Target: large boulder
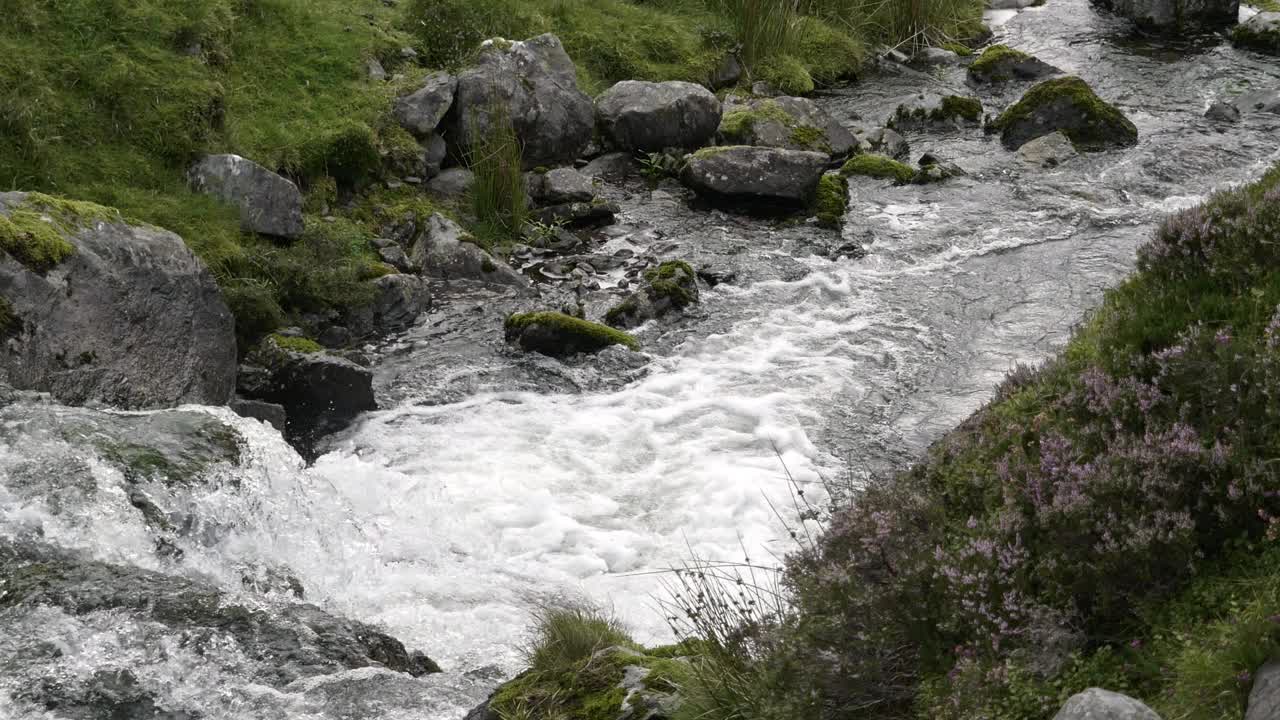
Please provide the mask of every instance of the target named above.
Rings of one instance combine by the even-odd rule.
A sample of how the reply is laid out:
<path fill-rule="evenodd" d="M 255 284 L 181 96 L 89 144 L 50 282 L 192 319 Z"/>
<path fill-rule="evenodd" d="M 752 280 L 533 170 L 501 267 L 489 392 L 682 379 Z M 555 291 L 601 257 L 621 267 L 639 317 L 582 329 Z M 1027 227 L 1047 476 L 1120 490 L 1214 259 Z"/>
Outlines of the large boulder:
<path fill-rule="evenodd" d="M 410 249 L 410 259 L 421 268 L 424 275 L 446 281 L 475 281 L 525 289 L 529 284 L 527 279 L 475 243 L 473 237 L 451 220 L 439 214 L 432 214 L 422 224 L 415 236 Z"/>
<path fill-rule="evenodd" d="M 1072 76 L 1042 82 L 1030 89 L 1020 101 L 1002 113 L 990 129 L 1000 132 L 1003 145 L 1010 150 L 1016 150 L 1031 140 L 1059 131 L 1068 137 L 1077 149 L 1083 151 L 1097 151 L 1134 145 L 1139 137 L 1136 126 L 1116 108 L 1100 99 L 1082 79 Z"/>
<path fill-rule="evenodd" d="M 578 88 L 576 68 L 556 36 L 546 34 L 521 42 L 490 40 L 483 44 L 476 65 L 460 72 L 449 123 L 451 137 L 464 153 L 476 145 L 479 139 L 489 136 L 504 118 L 511 123 L 522 145 L 525 167 L 562 164 L 573 161 L 591 140 L 594 127 L 594 108 L 590 98 Z"/>
<path fill-rule="evenodd" d="M 1036 80 L 1062 73 L 1059 69 L 1040 60 L 1031 55 L 1004 45 L 995 45 L 985 50 L 967 70 L 968 78 L 975 84 L 1001 83 L 1016 80 Z"/>
<path fill-rule="evenodd" d="M 49 392 L 65 405 L 98 401 L 125 408 L 155 408 L 185 403 L 222 404 L 230 398 L 235 386 L 236 349 L 233 319 L 209 270 L 177 235 L 155 227 L 130 225 L 114 210 L 90 204 L 70 202 L 34 193 L 0 193 L 0 380 L 20 389 Z"/>
<path fill-rule="evenodd" d="M 576 202 L 589 202 L 596 198 L 595 188 L 591 179 L 574 168 L 556 168 L 545 172 L 533 172 L 526 175 L 526 190 L 531 200 L 538 206 L 545 206 Z"/>
<path fill-rule="evenodd" d="M 1142 28 L 1150 30 L 1180 30 L 1192 28 L 1210 28 L 1230 26 L 1238 21 L 1240 0 L 1093 0 L 1096 4 L 1133 21 Z"/>
<path fill-rule="evenodd" d="M 682 261 L 667 261 L 644 272 L 641 287 L 606 313 L 605 320 L 611 326 L 622 328 L 634 328 L 649 320 L 680 311 L 700 300 L 696 273 L 690 265 Z"/>
<path fill-rule="evenodd" d="M 813 196 L 829 160 L 827 153 L 747 146 L 728 146 L 704 149 L 689 156 L 681 179 L 687 186 L 708 199 L 764 209 L 773 206 L 796 207 L 805 206 Z"/>
<path fill-rule="evenodd" d="M 858 144 L 852 133 L 812 101 L 804 98 L 782 96 L 775 98 L 759 98 L 728 104 L 719 127 L 720 138 L 726 144 L 774 147 L 787 149 L 824 152 L 837 156 L 846 155 Z"/>
<path fill-rule="evenodd" d="M 394 115 L 402 127 L 417 137 L 426 138 L 430 136 L 444 118 L 452 105 L 457 84 L 457 78 L 445 72 L 435 72 L 428 76 L 420 89 L 395 101 L 393 108 Z"/>
<path fill-rule="evenodd" d="M 242 230 L 291 239 L 301 236 L 304 230 L 302 210 L 303 198 L 295 184 L 287 179 L 248 159 L 232 154 L 205 156 L 189 170 L 188 179 L 193 190 L 216 197 L 239 208 Z"/>
<path fill-rule="evenodd" d="M 1055 716 L 1054 720 L 1162 720 L 1155 712 L 1139 701 L 1124 695 L 1098 688 L 1090 688 L 1069 698 L 1065 704 Z"/>
<path fill-rule="evenodd" d="M 616 84 L 597 98 L 595 106 L 598 125 L 602 135 L 610 145 L 620 150 L 654 152 L 672 148 L 691 150 L 701 147 L 711 140 L 721 120 L 721 102 L 709 91 L 700 85 L 679 81 L 657 83 L 629 80 Z"/>
<path fill-rule="evenodd" d="M 522 349 L 554 357 L 563 357 L 581 353 L 592 353 L 613 345 L 621 345 L 633 350 L 639 349 L 639 343 L 628 334 L 614 328 L 556 312 L 534 312 L 512 315 L 505 322 L 505 337 L 508 342 L 518 343 Z"/>
<path fill-rule="evenodd" d="M 1232 36 L 1233 43 L 1237 46 L 1273 55 L 1280 55 L 1280 12 L 1262 12 L 1250 18 L 1244 23 L 1237 26 L 1234 30 Z"/>
<path fill-rule="evenodd" d="M 1280 717 L 1280 661 L 1273 661 L 1259 668 L 1254 675 L 1253 686 L 1249 696 L 1245 720 L 1273 720 Z"/>

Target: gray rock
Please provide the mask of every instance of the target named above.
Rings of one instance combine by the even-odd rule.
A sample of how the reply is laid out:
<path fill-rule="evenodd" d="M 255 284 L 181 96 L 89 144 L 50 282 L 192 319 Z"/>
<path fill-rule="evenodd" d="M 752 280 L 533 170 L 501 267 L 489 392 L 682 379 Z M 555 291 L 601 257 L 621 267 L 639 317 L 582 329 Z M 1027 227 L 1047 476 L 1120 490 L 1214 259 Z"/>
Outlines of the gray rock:
<path fill-rule="evenodd" d="M 433 214 L 425 222 L 410 250 L 410 258 L 421 267 L 424 275 L 446 281 L 474 281 L 519 288 L 529 287 L 528 280 L 509 266 L 469 240 L 471 236 L 455 223 L 439 214 Z"/>
<path fill-rule="evenodd" d="M 757 81 L 752 83 L 751 88 L 752 95 L 759 97 L 775 97 L 781 94 L 778 89 L 766 81 Z"/>
<path fill-rule="evenodd" d="M 1239 111 L 1244 114 L 1257 113 L 1267 113 L 1280 114 L 1280 89 L 1272 89 L 1270 90 L 1261 90 L 1243 94 L 1235 99 L 1232 104 Z"/>
<path fill-rule="evenodd" d="M 922 93 L 906 99 L 896 108 L 894 115 L 886 122 L 887 126 L 900 131 L 945 128 L 977 127 L 981 125 L 983 108 L 980 101 L 975 98 L 955 95 L 943 95 L 935 93 Z"/>
<path fill-rule="evenodd" d="M 526 173 L 526 187 L 531 199 L 538 205 L 550 205 L 579 202 L 589 202 L 595 198 L 595 190 L 590 178 L 577 170 L 570 168 L 555 168 L 543 173 Z"/>
<path fill-rule="evenodd" d="M 824 153 L 746 146 L 731 146 L 704 150 L 689 156 L 682 180 L 691 189 L 710 200 L 731 203 L 749 203 L 761 210 L 770 209 L 764 206 L 804 206 L 812 197 L 830 157 Z"/>
<path fill-rule="evenodd" d="M 592 160 L 579 171 L 588 178 L 624 178 L 633 174 L 638 170 L 633 154 L 624 152 L 615 152 L 602 155 Z"/>
<path fill-rule="evenodd" d="M 132 672 L 126 669 L 97 670 L 88 678 L 68 678 L 60 682 L 50 678 L 19 689 L 16 696 L 48 709 L 56 708 L 59 716 L 79 720 L 201 720 L 202 716 L 181 710 L 161 709 L 154 694 L 142 686 Z"/>
<path fill-rule="evenodd" d="M 582 353 L 595 353 L 618 343 L 638 350 L 638 343 L 628 335 L 609 327 L 557 312 L 539 312 L 513 315 L 507 319 L 504 328 L 505 341 L 519 344 L 523 350 L 553 357 L 565 357 Z"/>
<path fill-rule="evenodd" d="M 372 58 L 366 61 L 365 66 L 367 75 L 371 81 L 378 82 L 382 82 L 386 80 L 388 76 L 386 70 L 377 58 Z"/>
<path fill-rule="evenodd" d="M 152 226 L 130 226 L 105 207 L 82 214 L 47 205 L 37 196 L 20 193 L 0 193 L 0 215 L 8 216 L 17 209 L 36 212 L 66 239 L 72 252 L 52 266 L 0 253 L 0 308 L 10 321 L 0 324 L 0 381 L 19 389 L 47 392 L 65 405 L 97 401 L 128 409 L 165 407 L 183 403 L 221 405 L 231 397 L 235 383 L 236 348 L 233 319 L 210 272 L 177 235 Z"/>
<path fill-rule="evenodd" d="M 1135 125 L 1118 109 L 1099 98 L 1085 82 L 1078 77 L 1068 76 L 1047 81 L 1030 88 L 1020 101 L 1004 112 L 993 124 L 992 130 L 1000 130 L 1002 143 L 1008 150 L 1015 150 L 1034 139 L 1058 131 L 1070 138 L 1077 150 L 1098 151 L 1135 145 L 1138 139 L 1138 131 Z"/>
<path fill-rule="evenodd" d="M 378 291 L 369 309 L 372 314 L 372 323 L 375 333 L 386 334 L 402 331 L 413 325 L 419 316 L 431 307 L 431 299 L 428 281 L 420 276 L 410 274 L 396 273 L 377 278 L 373 282 Z"/>
<path fill-rule="evenodd" d="M 935 47 L 927 47 L 915 53 L 911 59 L 912 63 L 930 65 L 953 65 L 959 63 L 960 57 L 957 53 L 953 51 Z"/>
<path fill-rule="evenodd" d="M 1044 0 L 987 0 L 987 5 L 990 10 L 1008 10 L 1013 9 L 1018 10 L 1036 5 Z"/>
<path fill-rule="evenodd" d="M 1274 661 L 1264 665 L 1254 673 L 1253 686 L 1249 696 L 1245 720 L 1274 720 L 1280 717 L 1280 662 Z"/>
<path fill-rule="evenodd" d="M 708 87 L 714 91 L 734 86 L 741 80 L 744 70 L 739 58 L 731 53 L 726 55 L 708 79 Z"/>
<path fill-rule="evenodd" d="M 889 128 L 876 128 L 868 130 L 860 127 L 853 130 L 857 144 L 856 149 L 858 153 L 874 153 L 901 160 L 907 157 L 910 153 L 910 146 L 906 139 L 899 133 Z"/>
<path fill-rule="evenodd" d="M 100 562 L 42 544 L 0 538 L 0 578 L 4 578 L 0 609 L 53 606 L 75 616 L 103 610 L 113 611 L 159 623 L 186 635 L 195 646 L 222 638 L 235 641 L 237 649 L 251 659 L 258 681 L 277 688 L 299 679 L 366 667 L 381 667 L 415 677 L 441 671 L 436 664 L 420 652 L 409 652 L 400 641 L 366 624 L 337 617 L 311 604 L 283 603 L 268 609 L 247 606 L 215 587 L 180 576 Z"/>
<path fill-rule="evenodd" d="M 453 110 L 449 119 L 451 139 L 464 154 L 474 145 L 476 140 L 492 134 L 495 106 L 509 120 L 522 144 L 526 168 L 572 162 L 591 140 L 594 126 L 594 109 L 590 98 L 578 88 L 576 68 L 556 36 L 545 34 L 522 42 L 490 40 L 483 44 L 476 65 L 459 73 Z"/>
<path fill-rule="evenodd" d="M 1096 4 L 1132 21 L 1141 27 L 1152 30 L 1178 30 L 1190 28 L 1209 28 L 1230 26 L 1238 21 L 1240 1 L 1236 0 L 1093 0 Z"/>
<path fill-rule="evenodd" d="M 1280 55 L 1280 12 L 1271 11 L 1258 13 L 1235 28 L 1232 34 L 1232 40 L 1235 45 L 1271 55 Z"/>
<path fill-rule="evenodd" d="M 403 273 L 407 273 L 416 272 L 418 268 L 409 259 L 402 247 L 393 243 L 387 246 L 378 248 L 378 253 L 381 260 L 385 263 L 390 265 Z"/>
<path fill-rule="evenodd" d="M 468 193 L 475 180 L 474 173 L 464 168 L 450 168 L 443 171 L 429 182 L 426 187 L 427 191 L 442 198 L 456 198 L 461 197 Z"/>
<path fill-rule="evenodd" d="M 967 77 L 973 84 L 987 84 L 1008 82 L 1014 80 L 1037 80 L 1063 73 L 1060 69 L 1022 51 L 1006 52 L 996 55 L 993 49 L 990 55 L 986 54 L 967 69 Z"/>
<path fill-rule="evenodd" d="M 393 114 L 402 127 L 417 137 L 426 138 L 434 132 L 453 104 L 458 81 L 456 77 L 445 72 L 435 72 L 428 76 L 420 89 L 406 96 L 398 98 L 393 105 Z"/>
<path fill-rule="evenodd" d="M 423 171 L 421 176 L 428 179 L 434 178 L 440 174 L 442 165 L 447 155 L 447 145 L 445 139 L 439 134 L 433 133 L 420 144 L 423 150 Z"/>
<path fill-rule="evenodd" d="M 304 228 L 302 211 L 303 197 L 294 183 L 254 162 L 234 154 L 207 155 L 189 170 L 188 179 L 194 191 L 214 196 L 239 208 L 242 230 L 292 239 L 302 235 Z"/>
<path fill-rule="evenodd" d="M 599 200 L 588 202 L 571 202 L 537 208 L 532 215 L 539 222 L 549 225 L 561 225 L 573 228 L 597 227 L 610 224 L 614 221 L 616 215 L 621 211 L 620 206 L 612 202 Z"/>
<path fill-rule="evenodd" d="M 804 98 L 784 97 L 757 99 L 727 104 L 718 133 L 725 144 L 748 145 L 823 152 L 836 156 L 846 155 L 854 148 L 857 142 L 853 134 L 812 101 Z"/>
<path fill-rule="evenodd" d="M 1205 117 L 1212 120 L 1231 123 L 1238 122 L 1241 117 L 1241 112 L 1238 108 L 1231 104 L 1223 101 L 1215 101 L 1205 113 Z"/>
<path fill-rule="evenodd" d="M 605 316 L 606 323 L 612 326 L 625 329 L 637 327 L 648 321 L 679 311 L 699 301 L 699 293 L 695 271 L 686 262 L 670 261 L 648 270 L 643 274 L 640 288 L 607 312 Z"/>
<path fill-rule="evenodd" d="M 721 102 L 709 91 L 700 85 L 678 81 L 657 83 L 627 80 L 616 84 L 597 98 L 595 105 L 596 120 L 601 133 L 614 148 L 630 151 L 657 152 L 671 147 L 690 150 L 701 147 L 711 140 L 721 120 Z"/>
<path fill-rule="evenodd" d="M 284 407 L 280 405 L 263 401 L 241 398 L 235 398 L 228 405 L 231 410 L 240 416 L 265 422 L 282 432 L 286 429 L 286 412 Z"/>
<path fill-rule="evenodd" d="M 1078 156 L 1078 154 L 1070 140 L 1062 132 L 1054 132 L 1029 142 L 1018 149 L 1017 153 L 1020 159 L 1028 164 L 1043 168 L 1051 168 L 1056 167 Z"/>
<path fill-rule="evenodd" d="M 1098 688 L 1091 688 L 1069 698 L 1062 708 L 1055 716 L 1055 720 L 1160 720 L 1159 716 L 1144 704 L 1128 696 Z"/>

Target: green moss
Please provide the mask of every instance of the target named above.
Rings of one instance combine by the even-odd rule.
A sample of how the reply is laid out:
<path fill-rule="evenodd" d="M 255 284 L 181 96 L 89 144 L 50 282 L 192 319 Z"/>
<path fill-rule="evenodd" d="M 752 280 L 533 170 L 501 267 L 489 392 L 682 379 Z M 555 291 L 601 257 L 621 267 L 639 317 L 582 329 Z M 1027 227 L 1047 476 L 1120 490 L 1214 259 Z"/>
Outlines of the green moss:
<path fill-rule="evenodd" d="M 792 128 L 789 138 L 791 143 L 807 150 L 818 150 L 830 153 L 830 146 L 826 141 L 826 133 L 821 129 L 806 125 L 800 125 Z"/>
<path fill-rule="evenodd" d="M 833 86 L 854 77 L 866 58 L 866 42 L 841 29 L 846 26 L 841 22 L 825 22 L 817 18 L 805 16 L 796 21 L 793 31 L 796 37 L 792 51 L 805 67 L 813 82 L 819 86 Z"/>
<path fill-rule="evenodd" d="M 1020 61 L 1032 59 L 1030 55 L 1002 44 L 997 44 L 986 49 L 970 67 L 970 73 L 975 74 L 985 74 L 993 72 L 997 65 L 1007 60 Z"/>
<path fill-rule="evenodd" d="M 631 335 L 605 325 L 584 320 L 556 312 L 547 311 L 511 315 L 505 322 L 505 327 L 509 330 L 518 330 L 534 325 L 542 325 L 556 330 L 567 335 L 585 340 L 592 346 L 603 347 L 618 344 L 637 351 L 641 344 Z"/>
<path fill-rule="evenodd" d="M 4 340 L 15 335 L 22 330 L 22 321 L 15 313 L 9 301 L 0 295 L 0 340 Z"/>
<path fill-rule="evenodd" d="M 1272 55 L 1280 55 L 1280 31 L 1258 31 L 1251 27 L 1247 23 L 1238 25 L 1232 31 L 1232 42 L 1237 46 Z"/>
<path fill-rule="evenodd" d="M 814 80 L 803 63 L 792 55 L 783 54 L 771 57 L 761 63 L 756 70 L 756 76 L 774 87 L 780 92 L 786 95 L 801 96 L 811 93 L 815 88 Z"/>
<path fill-rule="evenodd" d="M 968 46 L 957 42 L 945 42 L 940 45 L 941 48 L 952 52 L 961 57 L 969 57 L 973 55 L 974 50 Z"/>
<path fill-rule="evenodd" d="M 735 145 L 726 145 L 722 146 L 714 146 L 702 148 L 691 154 L 692 158 L 701 160 L 711 158 L 728 151 L 747 146 Z"/>
<path fill-rule="evenodd" d="M 62 431 L 65 436 L 77 442 L 88 440 L 102 459 L 118 468 L 129 483 L 155 481 L 170 484 L 189 484 L 199 479 L 207 471 L 218 464 L 240 465 L 245 439 L 233 428 L 206 415 L 184 414 L 162 421 L 180 424 L 183 438 L 182 444 L 159 443 L 154 446 L 120 440 L 116 437 L 106 437 L 95 430 L 74 426 L 65 427 Z M 144 425 L 148 420 L 144 419 L 139 422 Z"/>
<path fill-rule="evenodd" d="M 1084 80 L 1074 76 L 1049 80 L 1034 86 L 1014 105 L 1002 113 L 993 123 L 993 128 L 1002 131 L 1021 121 L 1030 119 L 1037 109 L 1065 99 L 1086 116 L 1085 125 L 1061 129 L 1078 149 L 1087 151 L 1101 149 L 1118 141 L 1136 142 L 1138 132 L 1136 126 L 1116 108 L 1100 99 Z"/>
<path fill-rule="evenodd" d="M 696 291 L 685 286 L 696 282 L 696 275 L 692 267 L 687 262 L 676 260 L 664 262 L 644 272 L 643 276 L 648 286 L 647 291 L 652 299 L 668 299 L 676 308 L 682 308 L 697 302 Z"/>
<path fill-rule="evenodd" d="M 882 155 L 864 154 L 853 157 L 842 166 L 840 174 L 846 177 L 856 175 L 880 178 L 892 179 L 901 184 L 909 183 L 914 178 L 916 171 L 910 166 Z"/>
<path fill-rule="evenodd" d="M 842 222 L 847 209 L 848 195 L 848 182 L 845 176 L 840 174 L 826 174 L 821 179 L 818 186 L 814 206 L 814 211 L 820 223 L 828 227 L 838 227 Z"/>
<path fill-rule="evenodd" d="M 606 324 L 611 325 L 615 325 L 625 317 L 635 312 L 639 309 L 639 302 L 633 294 L 608 310 L 604 317 Z"/>
<path fill-rule="evenodd" d="M 744 142 L 749 140 L 757 124 L 767 122 L 776 122 L 788 127 L 795 126 L 795 120 L 776 100 L 766 99 L 750 107 L 736 108 L 724 113 L 719 130 L 722 136 L 730 142 Z"/>
<path fill-rule="evenodd" d="M 36 272 L 47 272 L 72 254 L 75 248 L 65 237 L 96 221 L 119 222 L 124 220 L 117 210 L 86 202 L 68 200 L 39 193 L 28 193 L 21 204 L 10 209 L 6 215 L 0 215 L 0 249 L 12 256 L 26 267 Z"/>
<path fill-rule="evenodd" d="M 955 118 L 960 118 L 970 122 L 980 122 L 983 108 L 981 102 L 974 98 L 950 95 L 943 98 L 941 105 L 930 112 L 930 119 L 937 121 L 943 121 Z"/>
<path fill-rule="evenodd" d="M 307 354 L 318 353 L 324 352 L 324 348 L 313 340 L 307 338 L 290 336 L 285 336 L 278 334 L 273 334 L 269 337 L 273 343 L 280 348 L 288 351 Z"/>

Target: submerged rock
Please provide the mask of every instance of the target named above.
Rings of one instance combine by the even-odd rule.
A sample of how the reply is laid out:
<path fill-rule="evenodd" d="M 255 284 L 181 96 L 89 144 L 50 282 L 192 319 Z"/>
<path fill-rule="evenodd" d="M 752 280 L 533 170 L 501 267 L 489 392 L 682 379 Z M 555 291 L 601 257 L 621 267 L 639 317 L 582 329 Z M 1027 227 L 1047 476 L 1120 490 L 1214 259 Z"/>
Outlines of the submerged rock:
<path fill-rule="evenodd" d="M 807 205 L 812 198 L 829 159 L 825 153 L 746 146 L 730 146 L 705 149 L 688 156 L 682 179 L 686 185 L 705 198 L 750 210 L 769 210 L 788 207 L 797 208 Z"/>
<path fill-rule="evenodd" d="M 1084 151 L 1099 151 L 1111 148 L 1131 146 L 1137 143 L 1138 133 L 1136 126 L 1116 108 L 1100 99 L 1086 83 L 1078 77 L 1069 76 L 1043 82 L 1030 89 L 1019 102 L 1005 111 L 992 125 L 992 129 L 1001 133 L 1002 143 L 1007 149 L 1014 150 L 1035 139 L 1059 130 L 1071 140 L 1076 149 Z"/>
<path fill-rule="evenodd" d="M 402 127 L 417 137 L 426 138 L 434 132 L 452 105 L 457 84 L 457 78 L 445 72 L 436 72 L 428 75 L 420 89 L 395 101 L 393 108 L 393 114 Z"/>
<path fill-rule="evenodd" d="M 837 156 L 847 155 L 856 143 L 854 136 L 811 100 L 793 97 L 759 98 L 728 104 L 719 126 L 719 137 L 725 144 L 759 146 L 822 152 Z"/>
<path fill-rule="evenodd" d="M 1179 30 L 1197 28 L 1212 28 L 1230 26 L 1238 21 L 1240 0 L 1092 0 L 1096 4 L 1133 21 L 1140 27 L 1150 30 Z"/>
<path fill-rule="evenodd" d="M 690 150 L 701 147 L 711 140 L 721 120 L 721 103 L 712 93 L 702 86 L 687 82 L 673 81 L 657 83 L 629 80 L 617 83 L 597 98 L 595 108 L 598 127 L 605 140 L 614 148 L 630 151 L 655 152 L 671 148 Z"/>
<path fill-rule="evenodd" d="M 193 190 L 216 197 L 239 208 L 242 230 L 292 239 L 302 236 L 304 229 L 302 210 L 303 197 L 294 183 L 254 162 L 234 154 L 207 155 L 189 170 L 188 179 Z"/>
<path fill-rule="evenodd" d="M 509 120 L 522 145 L 525 167 L 571 163 L 592 139 L 595 115 L 592 100 L 578 88 L 576 68 L 557 36 L 545 34 L 522 42 L 493 39 L 483 44 L 475 64 L 459 73 L 453 106 L 448 120 L 450 137 L 465 154 L 478 140 L 491 134 L 496 123 L 495 110 Z"/>
<path fill-rule="evenodd" d="M 428 280 L 419 276 L 403 273 L 392 273 L 378 278 L 372 281 L 376 291 L 372 303 L 347 312 L 346 320 L 354 339 L 400 332 L 413 325 L 417 318 L 431 307 L 431 298 Z"/>
<path fill-rule="evenodd" d="M 1015 80 L 1034 80 L 1060 73 L 1059 69 L 1023 52 L 1010 48 L 1005 45 L 996 45 L 989 48 L 968 68 L 967 73 L 970 80 L 978 84 L 1000 83 Z"/>
<path fill-rule="evenodd" d="M 210 272 L 177 235 L 155 227 L 127 224 L 115 210 L 86 203 L 74 203 L 34 193 L 0 193 L 0 380 L 18 389 L 48 392 L 66 405 L 98 401 L 129 409 L 164 407 L 184 403 L 223 404 L 234 390 L 236 348 L 233 319 Z"/>
<path fill-rule="evenodd" d="M 400 641 L 366 624 L 337 617 L 315 606 L 301 603 L 280 604 L 269 609 L 245 607 L 217 588 L 182 577 L 92 560 L 51 546 L 0 538 L 0 610 L 48 605 L 74 615 L 111 610 L 157 622 L 188 636 L 195 645 L 219 642 L 219 638 L 232 639 L 247 656 L 255 661 L 259 681 L 278 688 L 299 679 L 365 667 L 381 667 L 415 676 L 441 671 L 437 664 L 420 652 L 409 652 Z"/>
<path fill-rule="evenodd" d="M 1159 716 L 1143 703 L 1128 696 L 1098 688 L 1090 688 L 1069 698 L 1065 704 L 1055 716 L 1054 720 L 1160 720 Z"/>
<path fill-rule="evenodd" d="M 633 350 L 639 350 L 639 344 L 631 335 L 610 327 L 557 312 L 535 312 L 511 315 L 505 322 L 505 337 L 508 342 L 516 342 L 525 350 L 555 357 L 561 357 L 582 353 L 592 353 L 613 345 L 620 345 Z"/>
<path fill-rule="evenodd" d="M 1263 12 L 1255 15 L 1245 22 L 1237 26 L 1232 33 L 1232 41 L 1237 46 L 1272 55 L 1280 55 L 1280 12 Z"/>
<path fill-rule="evenodd" d="M 1215 101 L 1205 113 L 1205 117 L 1211 120 L 1222 122 L 1239 122 L 1241 115 L 1241 111 L 1231 103 L 1220 101 Z"/>
<path fill-rule="evenodd" d="M 696 273 L 688 263 L 681 261 L 668 261 L 645 271 L 642 276 L 643 280 L 640 288 L 606 313 L 605 320 L 611 326 L 627 329 L 636 327 L 646 322 L 683 309 L 699 301 Z"/>

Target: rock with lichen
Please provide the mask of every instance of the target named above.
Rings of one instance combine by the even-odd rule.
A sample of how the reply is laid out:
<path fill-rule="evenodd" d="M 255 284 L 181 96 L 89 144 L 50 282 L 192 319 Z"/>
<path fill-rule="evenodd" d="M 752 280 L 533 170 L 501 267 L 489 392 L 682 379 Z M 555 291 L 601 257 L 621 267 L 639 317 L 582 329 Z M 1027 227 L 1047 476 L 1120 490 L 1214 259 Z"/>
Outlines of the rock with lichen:
<path fill-rule="evenodd" d="M 1016 150 L 1031 140 L 1059 131 L 1069 138 L 1078 151 L 1097 151 L 1134 145 L 1138 138 L 1138 129 L 1120 110 L 1099 98 L 1084 80 L 1072 75 L 1043 82 L 1033 87 L 1014 105 L 1002 113 L 990 126 L 990 131 L 1000 133 L 1002 142 L 1007 149 Z"/>
<path fill-rule="evenodd" d="M 847 155 L 856 144 L 854 136 L 837 121 L 811 100 L 795 97 L 757 98 L 741 100 L 731 96 L 726 101 L 726 109 L 719 126 L 718 137 L 723 144 L 772 147 L 795 150 L 824 152 L 836 156 Z"/>
<path fill-rule="evenodd" d="M 290 239 L 300 238 L 304 230 L 302 195 L 293 182 L 252 161 L 234 154 L 207 155 L 188 170 L 188 181 L 194 191 L 212 196 L 239 209 L 242 230 Z"/>
<path fill-rule="evenodd" d="M 647 321 L 680 311 L 700 300 L 696 273 L 690 265 L 683 261 L 673 260 L 664 262 L 645 271 L 639 288 L 606 313 L 605 320 L 609 326 L 627 329 L 637 327 Z"/>

